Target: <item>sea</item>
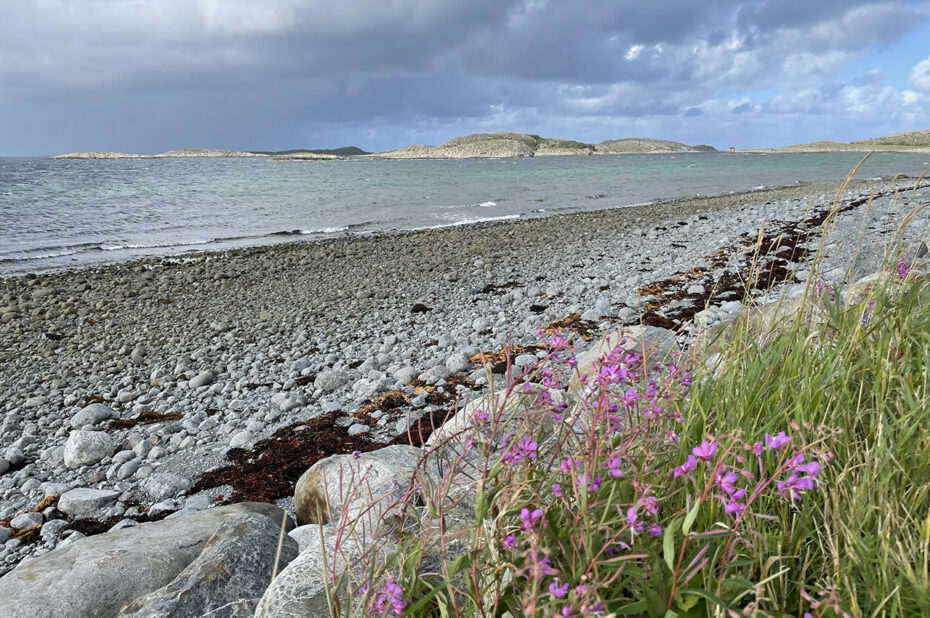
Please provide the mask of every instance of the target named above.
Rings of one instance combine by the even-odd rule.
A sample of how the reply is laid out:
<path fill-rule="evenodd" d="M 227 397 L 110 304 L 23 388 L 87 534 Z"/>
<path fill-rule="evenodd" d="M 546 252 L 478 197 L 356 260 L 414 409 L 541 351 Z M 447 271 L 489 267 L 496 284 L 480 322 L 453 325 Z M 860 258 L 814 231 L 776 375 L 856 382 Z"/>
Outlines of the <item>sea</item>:
<path fill-rule="evenodd" d="M 840 182 L 862 157 L 860 153 L 815 153 L 769 154 L 685 153 L 584 156 L 512 159 L 279 161 L 268 158 L 197 158 L 70 160 L 38 158 L 0 158 L 0 276 L 76 268 L 146 256 L 183 256 L 189 252 L 403 230 L 445 227 L 648 204 L 665 200 L 821 182 Z M 875 153 L 862 165 L 855 178 L 876 179 L 902 174 L 917 177 L 930 167 L 930 154 Z"/>

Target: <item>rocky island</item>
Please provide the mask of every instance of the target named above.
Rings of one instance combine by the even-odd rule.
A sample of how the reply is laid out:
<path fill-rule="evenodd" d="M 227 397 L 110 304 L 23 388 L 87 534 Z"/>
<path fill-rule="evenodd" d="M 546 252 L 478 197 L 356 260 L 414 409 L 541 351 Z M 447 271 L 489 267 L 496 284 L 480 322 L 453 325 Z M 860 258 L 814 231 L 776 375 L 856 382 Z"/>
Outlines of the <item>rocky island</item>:
<path fill-rule="evenodd" d="M 708 146 L 693 147 L 674 141 L 633 137 L 609 140 L 594 144 L 565 139 L 545 138 L 531 134 L 500 132 L 475 134 L 454 138 L 438 146 L 415 145 L 393 150 L 380 151 L 365 158 L 374 159 L 451 159 L 474 158 L 507 158 L 639 153 L 701 152 L 714 149 Z"/>

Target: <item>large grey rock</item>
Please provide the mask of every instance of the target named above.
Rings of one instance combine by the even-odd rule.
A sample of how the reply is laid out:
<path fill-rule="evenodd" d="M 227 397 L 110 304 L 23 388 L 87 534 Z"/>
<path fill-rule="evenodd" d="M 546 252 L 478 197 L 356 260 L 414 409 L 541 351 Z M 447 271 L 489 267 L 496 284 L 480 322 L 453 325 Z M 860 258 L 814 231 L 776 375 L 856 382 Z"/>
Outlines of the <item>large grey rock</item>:
<path fill-rule="evenodd" d="M 199 556 L 206 543 L 224 523 L 251 514 L 264 515 L 280 525 L 283 513 L 277 506 L 263 503 L 242 503 L 199 512 L 186 517 L 148 523 L 71 542 L 18 567 L 0 578 L 0 616 L 7 618 L 73 618 L 105 616 L 115 616 L 126 603 L 169 584 Z M 293 528 L 293 523 L 288 520 L 285 529 Z"/>
<path fill-rule="evenodd" d="M 83 408 L 72 417 L 70 423 L 73 428 L 78 429 L 86 425 L 94 425 L 103 421 L 114 417 L 113 409 L 101 403 L 94 403 Z"/>
<path fill-rule="evenodd" d="M 119 614 L 119 618 L 152 618 L 189 616 L 250 614 L 270 583 L 275 566 L 281 523 L 259 514 L 248 514 L 224 522 L 205 544 L 200 555 L 168 584 L 127 604 Z M 286 534 L 281 546 L 278 570 L 284 569 L 298 554 L 298 544 Z"/>
<path fill-rule="evenodd" d="M 319 532 L 302 535 L 301 544 L 301 553 L 275 578 L 262 597 L 255 610 L 254 618 L 298 618 L 331 616 L 326 594 L 327 581 L 331 589 L 339 576 L 352 566 L 358 567 L 358 557 L 366 552 L 369 545 L 354 535 L 338 536 L 336 524 L 322 525 L 322 537 Z M 378 547 L 380 551 L 385 552 L 391 550 L 391 545 L 386 543 Z"/>
<path fill-rule="evenodd" d="M 316 462 L 299 478 L 295 488 L 295 507 L 299 524 L 317 523 L 322 524 L 339 519 L 341 511 L 345 506 L 351 520 L 370 504 L 374 503 L 370 511 L 366 511 L 366 518 L 376 522 L 393 502 L 391 497 L 404 491 L 409 485 L 422 453 L 420 449 L 411 446 L 393 445 L 378 450 L 360 454 L 357 459 L 352 455 L 334 455 Z"/>
<path fill-rule="evenodd" d="M 112 439 L 107 433 L 95 431 L 82 431 L 78 430 L 71 433 L 65 444 L 63 456 L 65 465 L 72 469 L 96 463 L 114 453 L 115 447 Z"/>
<path fill-rule="evenodd" d="M 62 512 L 74 518 L 88 518 L 97 515 L 100 509 L 109 505 L 116 501 L 120 494 L 116 491 L 85 488 L 79 488 L 68 491 L 61 495 L 57 508 Z"/>
<path fill-rule="evenodd" d="M 173 498 L 183 491 L 185 491 L 191 487 L 191 481 L 186 477 L 176 473 L 160 472 L 156 472 L 144 479 L 141 485 L 142 489 L 154 500 L 158 502 Z"/>

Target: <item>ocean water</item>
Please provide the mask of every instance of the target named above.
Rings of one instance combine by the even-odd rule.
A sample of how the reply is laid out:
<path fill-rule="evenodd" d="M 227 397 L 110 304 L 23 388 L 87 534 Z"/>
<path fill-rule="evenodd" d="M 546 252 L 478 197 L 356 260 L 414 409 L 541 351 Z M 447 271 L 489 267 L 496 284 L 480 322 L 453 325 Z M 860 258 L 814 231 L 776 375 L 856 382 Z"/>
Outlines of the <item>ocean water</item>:
<path fill-rule="evenodd" d="M 118 261 L 145 255 L 164 255 L 258 244 L 395 230 L 448 226 L 644 204 L 672 198 L 709 195 L 806 182 L 839 182 L 862 157 L 857 153 L 801 154 L 756 154 L 697 153 L 513 159 L 374 161 L 274 161 L 266 158 L 220 159 L 55 160 L 36 158 L 0 158 L 0 276 Z M 856 178 L 889 177 L 899 173 L 917 176 L 930 166 L 930 154 L 876 153 L 860 169 Z"/>

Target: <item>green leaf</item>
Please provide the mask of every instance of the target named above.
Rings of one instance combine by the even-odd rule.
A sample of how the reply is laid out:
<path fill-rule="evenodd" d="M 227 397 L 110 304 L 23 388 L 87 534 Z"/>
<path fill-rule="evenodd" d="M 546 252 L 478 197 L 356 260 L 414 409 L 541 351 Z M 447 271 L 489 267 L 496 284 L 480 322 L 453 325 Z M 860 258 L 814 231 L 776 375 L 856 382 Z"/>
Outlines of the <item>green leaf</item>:
<path fill-rule="evenodd" d="M 698 500 L 686 515 L 682 528 L 683 533 L 687 536 L 690 532 L 692 526 L 697 516 L 702 500 Z"/>
<path fill-rule="evenodd" d="M 616 611 L 617 615 L 632 615 L 641 613 L 647 611 L 647 604 L 645 600 L 642 600 L 631 603 L 620 608 Z"/>
<path fill-rule="evenodd" d="M 681 522 L 681 519 L 675 519 L 666 527 L 663 538 L 663 556 L 666 564 L 670 571 L 674 572 L 674 564 L 675 558 L 674 553 L 675 549 L 674 544 L 674 536 Z"/>
<path fill-rule="evenodd" d="M 724 603 L 721 599 L 714 595 L 701 589 L 690 588 L 680 590 L 682 595 L 691 594 L 702 598 L 713 603 L 723 609 L 729 609 L 726 603 Z"/>
<path fill-rule="evenodd" d="M 699 601 L 699 597 L 690 593 L 685 595 L 675 595 L 678 597 L 677 601 L 680 609 L 686 612 L 690 611 Z"/>
<path fill-rule="evenodd" d="M 477 522 L 482 522 L 485 518 L 489 509 L 491 500 L 490 492 L 480 491 L 478 497 L 475 508 L 475 514 Z"/>
<path fill-rule="evenodd" d="M 460 572 L 470 566 L 471 562 L 471 554 L 464 554 L 455 559 L 449 567 L 449 575 L 450 579 L 456 576 Z"/>

